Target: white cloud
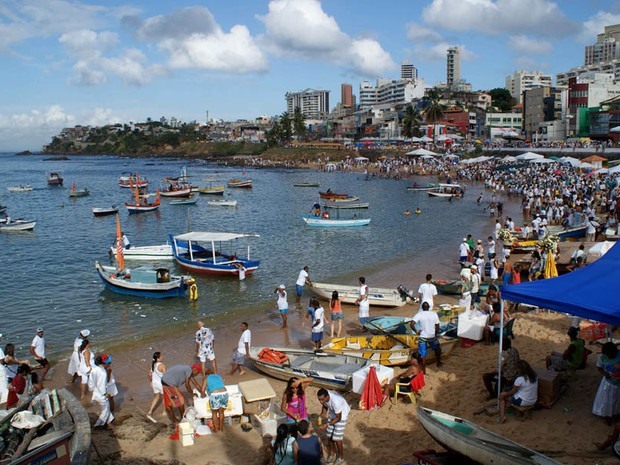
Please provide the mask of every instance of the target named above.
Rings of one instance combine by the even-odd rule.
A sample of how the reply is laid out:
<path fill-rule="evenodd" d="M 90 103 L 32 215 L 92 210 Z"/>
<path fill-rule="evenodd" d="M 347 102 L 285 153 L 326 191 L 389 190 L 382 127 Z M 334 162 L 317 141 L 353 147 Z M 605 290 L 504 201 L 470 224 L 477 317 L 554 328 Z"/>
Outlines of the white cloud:
<path fill-rule="evenodd" d="M 139 50 L 135 49 L 126 49 L 120 56 L 109 58 L 103 58 L 100 64 L 102 69 L 120 78 L 125 84 L 139 86 L 146 84 L 151 81 L 152 77 L 165 74 L 164 66 L 158 65 L 148 65 L 147 60 L 143 53 Z"/>
<path fill-rule="evenodd" d="M 423 10 L 422 16 L 425 22 L 433 26 L 444 28 L 448 30 L 460 32 L 467 31 L 477 31 L 491 35 L 524 33 L 545 36 L 563 36 L 577 31 L 577 25 L 566 17 L 555 2 L 547 0 L 432 0 L 432 3 Z"/>
<path fill-rule="evenodd" d="M 584 22 L 582 30 L 578 37 L 581 42 L 587 44 L 592 44 L 596 42 L 596 36 L 604 31 L 605 26 L 620 24 L 620 14 L 615 14 L 608 12 L 599 11 Z"/>
<path fill-rule="evenodd" d="M 111 50 L 119 44 L 118 35 L 112 32 L 104 31 L 98 33 L 94 31 L 85 29 L 81 29 L 62 34 L 59 39 L 60 42 L 71 56 L 77 58 L 89 58 L 93 56 L 97 56 L 102 53 Z"/>
<path fill-rule="evenodd" d="M 278 55 L 298 58 L 322 60 L 335 63 L 362 75 L 369 77 L 381 76 L 388 70 L 396 68 L 396 64 L 376 39 L 367 37 L 352 38 L 341 30 L 336 20 L 323 11 L 320 0 L 270 0 L 267 15 L 257 17 L 265 24 L 266 32 L 261 42 L 269 50 Z"/>
<path fill-rule="evenodd" d="M 408 23 L 406 26 L 406 35 L 408 39 L 414 42 L 422 41 L 425 42 L 431 42 L 436 43 L 442 41 L 442 37 L 441 34 L 434 30 L 417 23 Z"/>
<path fill-rule="evenodd" d="M 111 124 L 121 123 L 125 123 L 129 120 L 125 117 L 120 116 L 114 114 L 113 110 L 106 108 L 102 108 L 98 107 L 89 112 L 84 114 L 80 119 L 80 124 L 90 126 L 103 126 Z"/>
<path fill-rule="evenodd" d="M 539 54 L 537 55 L 550 54 L 553 50 L 553 46 L 548 42 L 543 40 L 531 38 L 524 35 L 519 35 L 515 36 L 511 36 L 509 40 L 509 46 L 516 51 L 523 54 L 534 55 Z"/>

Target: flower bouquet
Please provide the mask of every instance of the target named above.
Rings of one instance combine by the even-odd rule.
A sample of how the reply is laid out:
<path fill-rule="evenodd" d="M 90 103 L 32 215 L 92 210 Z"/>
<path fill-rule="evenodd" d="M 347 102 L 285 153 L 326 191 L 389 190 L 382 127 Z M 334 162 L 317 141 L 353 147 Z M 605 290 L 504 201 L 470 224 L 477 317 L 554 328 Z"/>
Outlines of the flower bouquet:
<path fill-rule="evenodd" d="M 557 246 L 560 241 L 559 236 L 550 234 L 548 234 L 538 241 L 537 246 L 545 252 L 550 253 L 555 253 L 557 249 Z"/>
<path fill-rule="evenodd" d="M 504 242 L 504 244 L 508 246 L 513 246 L 511 245 L 519 239 L 507 228 L 501 228 L 498 232 L 497 237 Z"/>

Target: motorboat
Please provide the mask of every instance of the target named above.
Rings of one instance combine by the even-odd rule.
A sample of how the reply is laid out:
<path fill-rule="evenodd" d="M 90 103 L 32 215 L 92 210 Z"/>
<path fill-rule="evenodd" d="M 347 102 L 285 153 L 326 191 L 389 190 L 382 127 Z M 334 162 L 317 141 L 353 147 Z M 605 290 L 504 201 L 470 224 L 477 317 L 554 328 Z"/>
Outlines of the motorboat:
<path fill-rule="evenodd" d="M 462 291 L 462 281 L 459 279 L 455 279 L 451 280 L 433 280 L 432 283 L 436 287 L 438 294 L 449 295 L 461 295 Z M 490 284 L 491 283 L 485 282 L 481 282 L 479 288 L 479 296 L 483 297 L 487 294 Z"/>
<path fill-rule="evenodd" d="M 349 304 L 354 304 L 359 295 L 360 286 L 315 282 L 313 280 L 312 284 L 308 284 L 309 289 L 318 296 L 327 300 L 331 299 L 333 291 L 338 291 L 340 301 Z M 368 299 L 370 306 L 400 307 L 406 304 L 408 299 L 403 297 L 399 291 L 395 288 L 385 288 L 369 287 Z"/>
<path fill-rule="evenodd" d="M 236 207 L 238 202 L 237 200 L 223 199 L 219 199 L 221 200 L 211 200 L 207 201 L 207 204 L 213 206 L 227 206 Z"/>
<path fill-rule="evenodd" d="M 369 202 L 354 202 L 332 201 L 327 201 L 323 203 L 324 208 L 343 209 L 365 209 L 369 208 Z"/>
<path fill-rule="evenodd" d="M 92 210 L 94 216 L 99 217 L 111 215 L 118 213 L 119 209 L 119 207 L 115 205 L 113 205 L 109 207 L 93 207 Z"/>
<path fill-rule="evenodd" d="M 64 182 L 64 180 L 63 175 L 61 171 L 51 171 L 47 173 L 47 181 L 48 185 L 53 186 L 62 186 Z"/>
<path fill-rule="evenodd" d="M 253 187 L 253 183 L 252 179 L 232 179 L 228 181 L 227 186 L 230 188 L 251 188 Z"/>
<path fill-rule="evenodd" d="M 460 185 L 454 184 L 450 184 L 440 183 L 435 187 L 427 190 L 429 196 L 434 197 L 452 198 L 453 197 L 462 197 L 464 189 Z"/>
<path fill-rule="evenodd" d="M 150 182 L 145 178 L 141 177 L 136 173 L 131 173 L 127 172 L 122 174 L 119 178 L 118 185 L 123 188 L 132 188 L 137 187 L 140 189 L 146 188 Z"/>
<path fill-rule="evenodd" d="M 129 213 L 131 214 L 147 212 L 157 210 L 161 203 L 158 189 L 155 194 L 147 194 L 144 188 L 143 193 L 136 185 L 133 189 L 134 195 L 133 202 L 126 202 L 125 205 Z M 154 200 L 150 200 L 154 197 Z"/>
<path fill-rule="evenodd" d="M 319 194 L 320 198 L 331 200 L 338 198 L 343 199 L 345 199 L 351 197 L 349 194 L 339 193 L 334 193 L 329 189 L 326 191 L 320 191 Z"/>
<path fill-rule="evenodd" d="M 159 190 L 160 195 L 163 197 L 172 197 L 176 198 L 189 197 L 192 192 L 192 188 L 191 184 L 182 181 L 174 180 L 167 180 L 166 185 L 162 186 Z"/>
<path fill-rule="evenodd" d="M 73 183 L 72 186 L 71 190 L 69 192 L 69 197 L 72 198 L 82 197 L 90 195 L 90 191 L 86 188 L 82 188 L 80 189 L 76 188 L 75 183 Z"/>
<path fill-rule="evenodd" d="M 311 214 L 303 215 L 302 218 L 309 227 L 331 228 L 340 227 L 357 227 L 370 225 L 371 218 L 360 218 L 355 214 L 348 218 L 342 218 L 338 212 L 341 210 L 336 209 L 337 214 L 334 218 L 327 212 L 325 211 L 319 216 Z"/>
<path fill-rule="evenodd" d="M 29 184 L 25 184 L 25 185 L 14 186 L 10 186 L 7 188 L 8 192 L 16 193 L 17 192 L 28 192 L 33 191 L 33 187 Z"/>
<path fill-rule="evenodd" d="M 33 231 L 36 225 L 36 220 L 25 220 L 21 218 L 11 219 L 8 224 L 6 218 L 0 220 L 0 232 L 18 232 L 29 231 Z"/>
<path fill-rule="evenodd" d="M 276 378 L 287 381 L 292 377 L 308 377 L 313 378 L 313 386 L 342 391 L 350 390 L 352 386 L 352 377 L 354 373 L 370 366 L 372 361 L 361 357 L 323 352 L 315 352 L 310 350 L 282 348 L 272 349 L 264 347 L 251 347 L 249 357 L 251 361 L 258 370 Z M 277 361 L 272 358 L 261 357 L 264 351 L 274 351 L 283 357 Z"/>
<path fill-rule="evenodd" d="M 301 183 L 296 183 L 292 186 L 297 187 L 320 187 L 320 183 L 316 182 L 317 183 L 311 182 L 303 182 Z"/>
<path fill-rule="evenodd" d="M 218 186 L 213 185 L 216 181 L 211 179 L 207 179 L 210 186 L 198 187 L 194 189 L 201 194 L 210 195 L 223 195 L 226 187 L 222 185 Z"/>
<path fill-rule="evenodd" d="M 437 183 L 427 183 L 426 186 L 421 186 L 416 183 L 415 183 L 411 186 L 407 187 L 408 192 L 409 191 L 428 191 L 437 187 Z"/>
<path fill-rule="evenodd" d="M 260 261 L 251 259 L 249 240 L 260 236 L 252 234 L 225 232 L 194 231 L 179 235 L 170 235 L 170 241 L 176 262 L 182 267 L 196 272 L 208 274 L 233 275 L 237 276 L 242 265 L 247 273 L 252 273 L 258 269 Z"/>

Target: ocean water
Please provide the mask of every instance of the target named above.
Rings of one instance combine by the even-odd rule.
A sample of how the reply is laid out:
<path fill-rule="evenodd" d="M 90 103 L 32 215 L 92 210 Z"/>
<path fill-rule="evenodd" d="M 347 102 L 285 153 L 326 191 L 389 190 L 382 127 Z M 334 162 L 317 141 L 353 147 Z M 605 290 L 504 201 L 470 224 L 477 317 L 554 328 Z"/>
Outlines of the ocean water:
<path fill-rule="evenodd" d="M 463 232 L 473 232 L 475 237 L 487 236 L 492 224 L 475 200 L 482 188 L 472 189 L 463 199 L 451 201 L 430 197 L 425 192 L 408 192 L 405 187 L 413 182 L 426 183 L 431 178 L 414 178 L 403 180 L 365 179 L 363 175 L 354 173 L 324 173 L 311 170 L 247 169 L 246 175 L 254 180 L 254 189 L 226 189 L 226 198 L 238 199 L 238 208 L 207 206 L 207 200 L 217 197 L 203 195 L 196 206 L 173 206 L 164 197 L 159 211 L 129 216 L 123 206 L 120 211 L 121 225 L 133 245 L 153 245 L 167 242 L 168 234 L 179 234 L 189 230 L 228 231 L 260 234 L 260 238 L 253 242 L 252 255 L 262 261 L 259 270 L 241 283 L 235 278 L 196 276 L 200 298 L 195 303 L 183 298 L 152 300 L 121 296 L 105 290 L 94 268 L 94 260 L 111 263 L 107 252 L 115 237 L 115 216 L 94 218 L 91 208 L 122 204 L 130 198 L 130 191 L 119 187 L 116 180 L 125 171 L 136 171 L 150 180 L 149 193 L 167 176 L 177 176 L 184 165 L 194 185 L 207 185 L 206 178 L 217 178 L 219 185 L 234 177 L 242 177 L 241 169 L 218 166 L 200 161 L 183 161 L 167 159 L 132 159 L 110 156 L 71 156 L 69 161 L 44 161 L 44 156 L 20 156 L 0 154 L 0 204 L 8 205 L 11 216 L 37 220 L 36 230 L 30 233 L 0 234 L 2 264 L 0 333 L 4 334 L 3 342 L 13 342 L 26 349 L 38 326 L 45 327 L 47 343 L 53 346 L 50 352 L 65 353 L 79 330 L 89 327 L 98 343 L 126 343 L 166 332 L 204 317 L 222 322 L 245 315 L 272 312 L 275 307 L 273 291 L 280 283 L 287 286 L 290 304 L 294 303 L 294 284 L 300 269 L 307 264 L 312 280 L 356 284 L 358 276 L 405 260 L 421 270 L 454 263 Z M 368 227 L 324 230 L 308 228 L 301 218 L 318 199 L 318 190 L 328 189 L 357 196 L 371 204 L 366 213 L 373 219 Z M 64 188 L 46 186 L 46 172 L 50 170 L 63 170 L 65 181 Z M 73 181 L 79 189 L 86 187 L 92 192 L 89 197 L 69 199 L 68 192 Z M 7 186 L 30 183 L 36 190 L 23 193 L 8 193 Z M 292 185 L 299 182 L 321 182 L 321 188 L 297 188 Z M 422 208 L 423 215 L 403 216 L 405 208 L 413 209 Z M 395 287 L 403 281 L 396 275 L 392 282 L 370 284 Z"/>

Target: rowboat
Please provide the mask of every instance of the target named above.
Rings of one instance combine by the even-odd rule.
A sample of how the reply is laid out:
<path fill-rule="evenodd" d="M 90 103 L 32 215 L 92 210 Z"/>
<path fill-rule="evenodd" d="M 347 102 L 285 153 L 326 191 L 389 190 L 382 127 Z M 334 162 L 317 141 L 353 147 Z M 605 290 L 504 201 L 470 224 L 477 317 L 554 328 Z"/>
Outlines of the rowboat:
<path fill-rule="evenodd" d="M 313 282 L 308 285 L 310 290 L 318 296 L 329 301 L 333 291 L 338 291 L 340 301 L 349 304 L 354 304 L 359 295 L 359 286 L 355 286 L 317 282 Z M 396 288 L 381 288 L 369 287 L 369 293 L 368 298 L 370 306 L 400 307 L 406 304 L 407 298 L 404 299 Z"/>
<path fill-rule="evenodd" d="M 330 191 L 332 190 L 327 190 L 329 191 L 319 192 L 320 199 L 321 198 L 332 200 L 336 198 L 341 198 L 345 199 L 351 196 L 348 195 L 350 194 L 334 193 Z"/>
<path fill-rule="evenodd" d="M 169 244 L 161 244 L 163 245 L 145 246 L 132 246 L 128 249 L 123 247 L 122 250 L 123 255 L 126 260 L 139 260 L 148 261 L 171 260 L 175 259 L 172 250 L 172 246 Z M 117 254 L 117 248 L 113 245 L 110 249 L 110 254 L 116 258 Z"/>
<path fill-rule="evenodd" d="M 357 227 L 369 225 L 371 218 L 358 218 L 354 217 L 349 219 L 337 218 L 331 218 L 319 217 L 312 215 L 303 215 L 302 218 L 309 227 L 320 227 L 324 228 L 343 227 Z"/>
<path fill-rule="evenodd" d="M 327 201 L 323 204 L 324 208 L 345 209 L 365 209 L 369 207 L 369 202 L 341 202 Z"/>
<path fill-rule="evenodd" d="M 547 230 L 549 234 L 558 236 L 562 242 L 563 241 L 569 238 L 580 238 L 585 236 L 587 229 L 587 225 L 584 224 L 580 225 L 566 228 L 560 225 L 556 226 L 548 226 Z"/>
<path fill-rule="evenodd" d="M 429 196 L 449 198 L 454 197 L 458 197 L 462 196 L 463 192 L 463 188 L 456 184 L 449 184 L 439 183 L 437 186 L 427 191 Z"/>
<path fill-rule="evenodd" d="M 378 316 L 374 317 L 369 317 L 363 326 L 374 334 L 411 335 L 416 334 L 411 325 L 412 318 L 405 317 L 383 316 Z M 440 335 L 445 335 L 451 331 L 456 329 L 457 325 L 449 321 L 442 321 L 444 320 L 440 315 Z"/>
<path fill-rule="evenodd" d="M 125 203 L 126 208 L 130 214 L 147 212 L 157 210 L 160 205 L 160 198 L 158 189 L 155 194 L 151 194 L 141 193 L 139 189 L 136 184 L 133 188 L 134 196 L 133 202 L 129 202 Z M 154 201 L 148 200 L 152 197 L 156 197 Z M 140 180 L 139 176 L 136 178 L 139 183 Z"/>
<path fill-rule="evenodd" d="M 12 193 L 19 192 L 26 192 L 33 191 L 33 187 L 29 184 L 25 184 L 25 185 L 14 186 L 10 186 L 6 189 L 10 192 L 14 192 Z"/>
<path fill-rule="evenodd" d="M 111 215 L 118 213 L 119 209 L 119 207 L 115 205 L 113 205 L 109 207 L 96 207 L 92 208 L 92 213 L 93 211 L 94 216 L 99 217 Z"/>
<path fill-rule="evenodd" d="M 186 198 L 181 198 L 175 199 L 170 201 L 170 205 L 187 205 L 196 204 L 198 201 L 198 196 L 194 195 L 195 194 L 190 194 L 190 196 Z"/>
<path fill-rule="evenodd" d="M 448 450 L 469 458 L 480 464 L 507 465 L 558 465 L 560 463 L 534 450 L 525 447 L 500 435 L 485 429 L 465 419 L 423 407 L 418 407 L 417 412 L 418 420 L 431 437 Z"/>
<path fill-rule="evenodd" d="M 414 182 L 414 185 L 407 187 L 408 192 L 409 191 L 428 191 L 437 187 L 437 183 L 428 183 L 427 182 L 426 187 L 416 185 L 418 184 Z"/>
<path fill-rule="evenodd" d="M 20 218 L 14 219 L 10 219 L 10 221 L 7 225 L 6 218 L 0 220 L 0 232 L 15 232 L 30 231 L 34 229 L 36 225 L 36 220 L 25 220 Z"/>
<path fill-rule="evenodd" d="M 71 190 L 69 192 L 69 196 L 70 198 L 74 198 L 88 196 L 90 193 L 88 189 L 86 188 L 77 189 L 74 183 L 73 182 Z"/>
<path fill-rule="evenodd" d="M 462 282 L 458 279 L 453 280 L 433 280 L 432 282 L 437 289 L 438 293 L 445 295 L 460 295 L 462 292 Z M 488 283 L 481 283 L 479 289 L 479 296 L 484 296 L 487 294 L 490 284 Z"/>
<path fill-rule="evenodd" d="M 61 171 L 51 171 L 47 173 L 47 181 L 48 185 L 53 186 L 62 186 L 64 181 L 64 179 Z"/>
<path fill-rule="evenodd" d="M 359 200 L 359 196 L 350 196 L 350 195 L 346 197 L 338 197 L 330 198 L 329 201 L 335 203 L 348 203 L 355 202 Z"/>
<path fill-rule="evenodd" d="M 232 200 L 223 199 L 219 200 L 213 200 L 207 201 L 207 204 L 213 206 L 229 206 L 236 207 L 238 202 L 237 200 Z"/>
<path fill-rule="evenodd" d="M 252 188 L 252 180 L 250 179 L 232 179 L 228 181 L 227 186 L 230 188 Z"/>
<path fill-rule="evenodd" d="M 212 195 L 223 195 L 225 190 L 225 186 L 216 186 L 214 187 L 199 187 L 195 189 L 195 190 L 201 194 Z"/>
<path fill-rule="evenodd" d="M 147 187 L 149 182 L 146 178 L 140 178 L 137 173 L 123 173 L 119 178 L 118 185 L 123 188 L 132 188 L 137 187 L 141 189 Z"/>
<path fill-rule="evenodd" d="M 296 183 L 295 182 L 294 187 L 320 187 L 320 183 L 304 182 L 306 183 Z"/>
<path fill-rule="evenodd" d="M 50 391 L 45 390 L 34 397 L 24 396 L 24 402 L 14 410 L 9 411 L 0 422 L 0 455 L 5 463 L 13 465 L 31 465 L 38 464 L 61 465 L 88 465 L 91 432 L 88 414 L 79 401 L 66 389 L 54 390 Z M 31 412 L 38 421 L 30 424 L 21 420 L 20 416 Z"/>
<path fill-rule="evenodd" d="M 177 263 L 182 267 L 199 273 L 228 275 L 238 276 L 240 266 L 246 268 L 246 273 L 255 272 L 259 266 L 260 260 L 251 260 L 249 240 L 260 236 L 254 234 L 196 231 L 174 236 L 170 234 L 170 241 L 174 257 Z M 247 248 L 244 255 L 240 254 L 237 250 L 243 238 Z"/>
<path fill-rule="evenodd" d="M 335 338 L 328 344 L 322 347 L 323 351 L 365 358 L 373 362 L 389 366 L 406 364 L 410 362 L 411 353 L 417 352 L 419 337 L 414 334 L 398 334 L 392 335 L 385 334 L 369 336 L 353 336 L 341 338 Z M 452 353 L 459 341 L 458 339 L 440 335 L 439 340 L 442 359 L 446 359 Z M 434 350 L 429 350 L 424 362 L 431 362 L 435 360 L 435 354 Z"/>
<path fill-rule="evenodd" d="M 278 363 L 262 360 L 258 357 L 264 347 L 251 347 L 249 356 L 251 361 L 257 369 L 273 377 L 288 381 L 292 376 L 313 378 L 313 386 L 344 391 L 350 390 L 352 385 L 352 375 L 356 372 L 369 366 L 373 362 L 363 358 L 346 355 L 328 353 L 322 352 L 316 353 L 310 350 L 282 348 L 273 349 L 286 355 L 286 360 L 282 363 Z"/>

